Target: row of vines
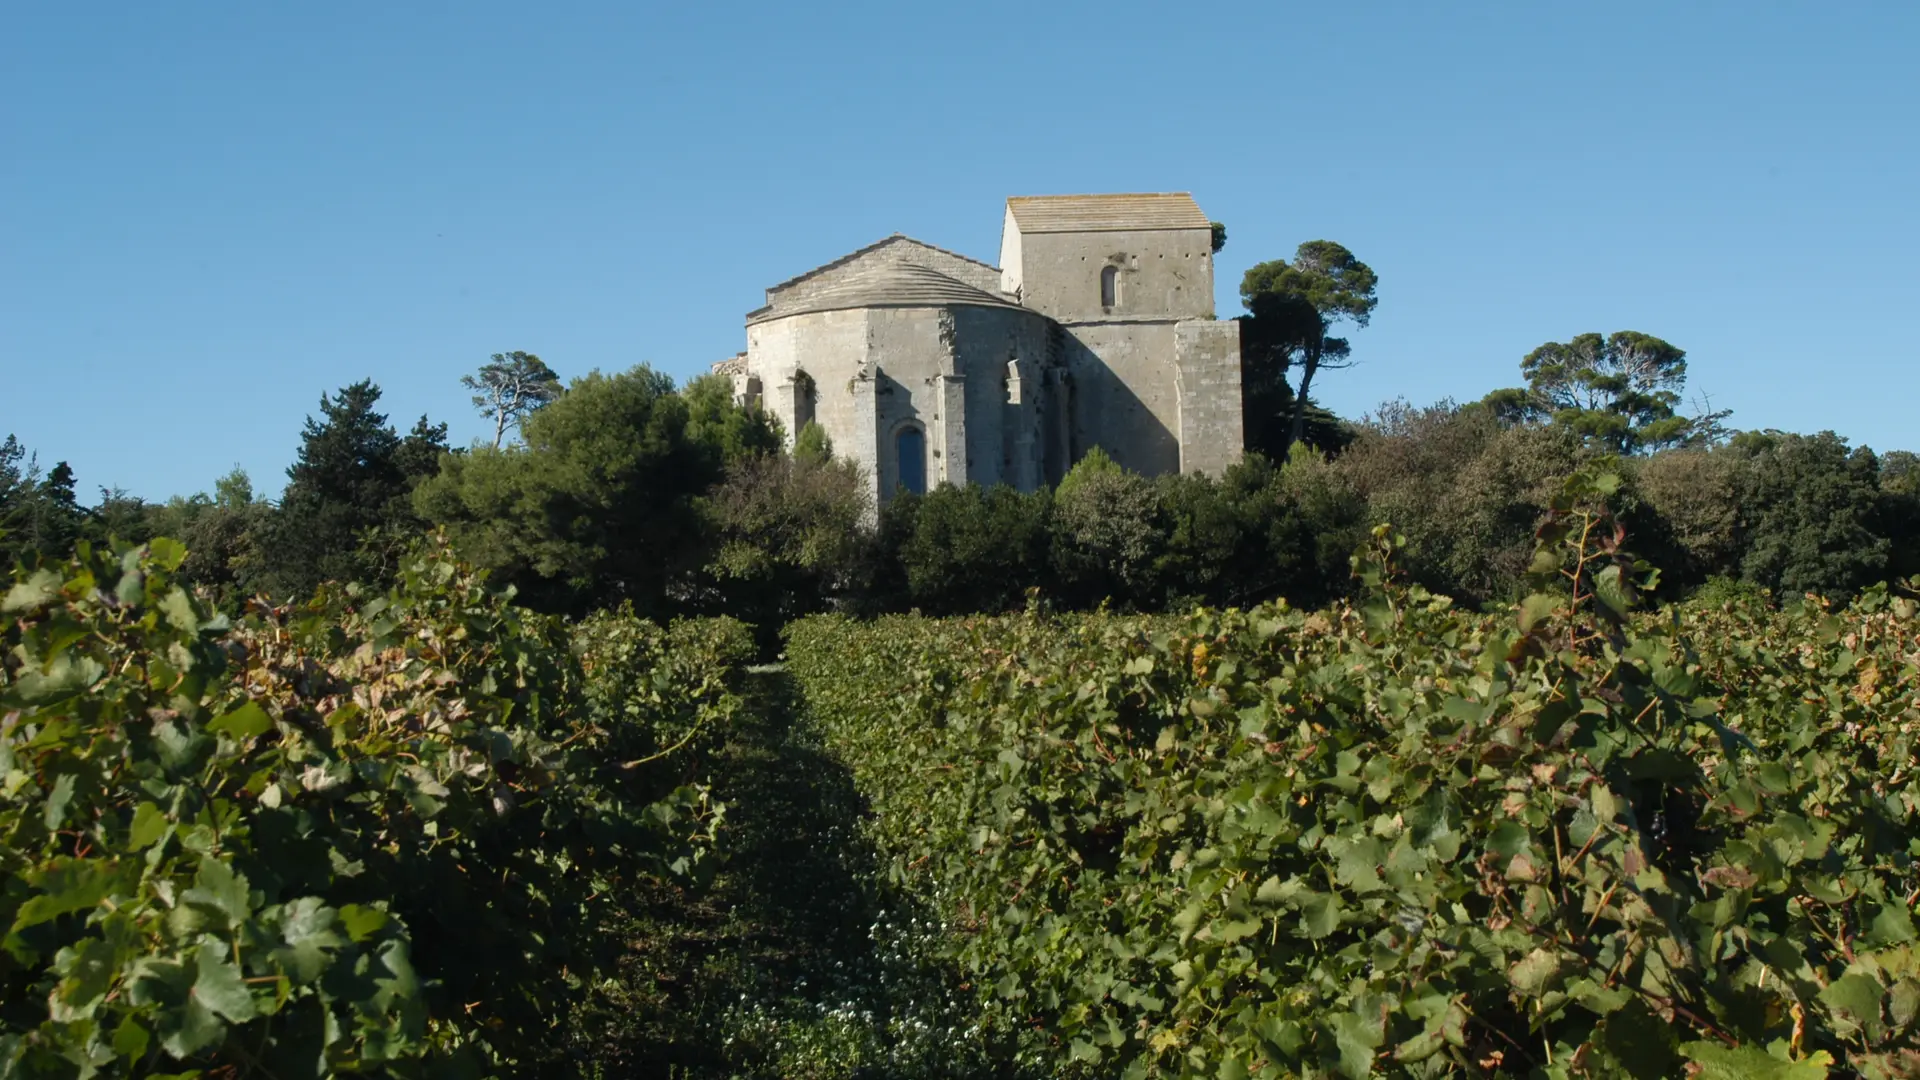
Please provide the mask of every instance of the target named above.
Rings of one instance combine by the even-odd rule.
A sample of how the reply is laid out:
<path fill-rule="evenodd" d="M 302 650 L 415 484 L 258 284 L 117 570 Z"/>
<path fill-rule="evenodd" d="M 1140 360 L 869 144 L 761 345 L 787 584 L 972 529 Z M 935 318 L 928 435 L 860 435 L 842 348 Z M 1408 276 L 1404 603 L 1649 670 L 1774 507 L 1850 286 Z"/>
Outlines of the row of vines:
<path fill-rule="evenodd" d="M 1591 473 L 1574 479 L 1541 536 L 1536 592 L 1512 615 L 1476 615 L 1394 579 L 1392 536 L 1383 529 L 1355 564 L 1365 589 L 1350 605 L 1310 614 L 1279 605 L 1178 617 L 814 618 L 789 628 L 789 664 L 811 712 L 872 808 L 869 830 L 895 880 L 939 918 L 931 948 L 964 979 L 1021 1075 L 1090 1077 L 1487 1076 L 1920 1077 L 1920 962 L 1913 913 L 1920 896 L 1920 790 L 1912 783 L 1920 705 L 1920 623 L 1910 591 L 1876 589 L 1841 611 L 1811 601 L 1783 612 L 1739 603 L 1636 613 L 1634 583 L 1646 581 L 1604 508 L 1614 480 Z"/>
<path fill-rule="evenodd" d="M 721 813 L 701 773 L 702 748 L 741 706 L 731 676 L 752 649 L 744 627 L 721 620 L 662 628 L 616 612 L 568 626 L 513 606 L 440 545 L 424 545 L 386 595 L 330 586 L 304 606 L 253 609 L 229 625 L 174 582 L 184 549 L 163 540 L 113 554 L 83 546 L 72 560 L 16 574 L 0 605 L 0 1077 L 235 1077 L 573 1075 L 581 1053 L 573 1020 L 619 960 L 620 896 L 642 883 L 697 880 L 712 867 L 712 835 Z"/>

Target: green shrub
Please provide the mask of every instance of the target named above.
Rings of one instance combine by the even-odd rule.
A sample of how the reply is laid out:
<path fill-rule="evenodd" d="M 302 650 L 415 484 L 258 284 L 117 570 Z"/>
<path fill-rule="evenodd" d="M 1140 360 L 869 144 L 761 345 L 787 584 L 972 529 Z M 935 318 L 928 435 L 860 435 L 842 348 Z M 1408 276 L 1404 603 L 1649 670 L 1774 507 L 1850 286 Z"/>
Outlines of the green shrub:
<path fill-rule="evenodd" d="M 906 595 L 895 602 L 934 614 L 1013 610 L 1024 604 L 1027 591 L 1047 580 L 1048 527 L 1052 499 L 1049 492 L 1022 493 L 1005 486 L 942 486 L 924 496 L 898 496 L 886 509 L 893 522 L 882 521 L 883 556 L 897 561 Z"/>
<path fill-rule="evenodd" d="M 1746 432 L 1734 439 L 1730 451 L 1741 459 L 1738 493 L 1746 542 L 1740 561 L 1740 575 L 1786 599 L 1810 592 L 1845 600 L 1870 584 L 1887 580 L 1892 547 L 1879 522 L 1881 503 L 1878 457 L 1868 448 L 1847 448 L 1846 441 L 1830 431 L 1811 436 L 1766 432 Z"/>
<path fill-rule="evenodd" d="M 1122 468 L 1096 447 L 1067 473 L 1054 492 L 1048 525 L 1051 562 L 1063 600 L 1073 607 L 1092 608 L 1110 600 L 1123 608 L 1153 607 L 1155 562 L 1164 557 L 1168 544 L 1167 524 L 1163 519 L 1161 492 L 1151 480 Z M 1210 493 L 1215 490 L 1212 482 L 1195 480 Z"/>
<path fill-rule="evenodd" d="M 714 554 L 705 569 L 703 606 L 744 618 L 758 628 L 760 640 L 772 651 L 780 626 L 791 619 L 820 611 L 864 586 L 860 569 L 871 548 L 872 497 L 859 468 L 851 463 L 796 455 L 767 454 L 731 465 L 724 481 L 703 497 L 703 514 L 712 532 Z"/>
<path fill-rule="evenodd" d="M 1716 576 L 1707 579 L 1687 600 L 1689 607 L 1708 608 L 1729 605 L 1769 605 L 1772 600 L 1771 594 L 1759 585 L 1732 577 Z"/>

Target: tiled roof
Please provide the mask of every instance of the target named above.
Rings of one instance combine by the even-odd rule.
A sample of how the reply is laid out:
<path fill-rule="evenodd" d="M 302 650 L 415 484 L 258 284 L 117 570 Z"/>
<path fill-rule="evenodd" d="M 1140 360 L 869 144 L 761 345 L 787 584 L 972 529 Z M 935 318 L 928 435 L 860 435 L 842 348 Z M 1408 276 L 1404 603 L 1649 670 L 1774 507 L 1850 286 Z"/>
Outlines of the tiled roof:
<path fill-rule="evenodd" d="M 888 245 L 899 242 L 904 242 L 945 254 L 999 273 L 999 268 L 964 255 L 944 249 L 896 232 L 881 240 L 771 286 L 766 290 L 770 294 L 782 290 L 825 271 L 839 267 Z"/>
<path fill-rule="evenodd" d="M 1007 204 L 1022 234 L 1071 232 L 1191 229 L 1208 229 L 1211 223 L 1188 193 L 1161 193 L 1010 197 Z"/>
<path fill-rule="evenodd" d="M 730 375 L 747 373 L 747 354 L 743 352 L 711 364 L 712 373 Z"/>
<path fill-rule="evenodd" d="M 750 323 L 802 313 L 872 307 L 937 307 L 955 305 L 995 307 L 1021 309 L 1019 305 L 1011 300 L 964 283 L 925 267 L 908 263 L 899 263 L 856 273 L 792 304 L 775 309 L 764 308 L 749 314 Z"/>

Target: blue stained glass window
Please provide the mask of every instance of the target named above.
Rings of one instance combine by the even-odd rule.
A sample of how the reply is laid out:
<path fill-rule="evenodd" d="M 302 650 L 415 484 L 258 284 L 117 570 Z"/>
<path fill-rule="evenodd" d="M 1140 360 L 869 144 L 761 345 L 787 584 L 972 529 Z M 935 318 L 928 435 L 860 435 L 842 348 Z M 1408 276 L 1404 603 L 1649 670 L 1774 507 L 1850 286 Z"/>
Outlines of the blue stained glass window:
<path fill-rule="evenodd" d="M 896 437 L 896 454 L 899 484 L 910 492 L 924 495 L 926 488 L 925 436 L 921 429 L 909 427 L 901 430 Z"/>

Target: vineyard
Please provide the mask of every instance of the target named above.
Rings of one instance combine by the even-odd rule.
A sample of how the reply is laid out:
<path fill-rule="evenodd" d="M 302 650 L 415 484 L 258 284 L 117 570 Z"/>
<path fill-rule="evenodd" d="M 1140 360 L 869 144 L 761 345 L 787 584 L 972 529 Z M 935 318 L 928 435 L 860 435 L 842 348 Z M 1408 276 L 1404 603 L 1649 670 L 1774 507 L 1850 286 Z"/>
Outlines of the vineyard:
<path fill-rule="evenodd" d="M 1810 1077 L 1919 1075 L 1920 969 L 1911 909 L 1920 892 L 1913 739 L 1920 724 L 1920 625 L 1913 598 L 1871 591 L 1844 612 L 1809 603 L 1784 614 L 1735 604 L 1633 614 L 1634 568 L 1597 500 L 1610 490 L 1605 476 L 1576 481 L 1548 527 L 1534 573 L 1547 584 L 1513 615 L 1480 616 L 1392 578 L 1390 533 L 1355 561 L 1367 589 L 1353 605 L 1307 614 L 1280 605 L 1169 618 L 1093 616 L 805 621 L 791 631 L 791 667 L 828 739 L 873 805 L 872 831 L 894 877 L 939 916 L 936 942 L 1026 1073 L 1049 1076 L 1201 1077 L 1406 1075 Z"/>
<path fill-rule="evenodd" d="M 390 594 L 328 589 L 300 608 L 257 608 L 235 625 L 214 617 L 170 579 L 185 550 L 159 541 L 112 556 L 83 547 L 74 560 L 18 576 L 4 598 L 4 681 L 0 681 L 0 926 L 0 1076 L 395 1076 L 527 1075 L 564 1056 L 576 1000 L 621 952 L 616 896 L 651 880 L 694 880 L 707 871 L 717 813 L 700 778 L 680 774 L 702 732 L 726 727 L 739 702 L 726 677 L 750 643 L 737 623 L 685 623 L 668 632 L 628 616 L 602 615 L 574 629 L 511 606 L 441 548 L 412 558 Z"/>
<path fill-rule="evenodd" d="M 748 669 L 753 634 L 726 618 L 657 625 L 616 610 L 569 623 L 518 608 L 437 540 L 415 548 L 389 591 L 326 586 L 308 603 L 216 617 L 174 579 L 186 551 L 166 540 L 19 572 L 0 602 L 0 1076 L 1187 1077 L 1920 1077 L 1919 800 L 1911 786 L 1920 716 L 1920 604 L 1901 587 L 1777 609 L 1738 595 L 1643 611 L 1647 579 L 1606 509 L 1614 478 L 1590 471 L 1574 478 L 1541 531 L 1532 596 L 1505 613 L 1473 613 L 1400 577 L 1396 536 L 1382 527 L 1354 558 L 1355 597 L 1318 612 L 1276 604 L 1174 615 L 1028 613 L 987 618 L 811 616 L 788 626 L 786 669 Z"/>

